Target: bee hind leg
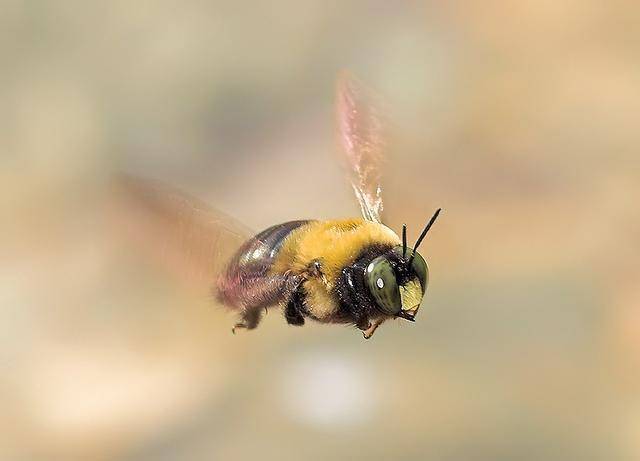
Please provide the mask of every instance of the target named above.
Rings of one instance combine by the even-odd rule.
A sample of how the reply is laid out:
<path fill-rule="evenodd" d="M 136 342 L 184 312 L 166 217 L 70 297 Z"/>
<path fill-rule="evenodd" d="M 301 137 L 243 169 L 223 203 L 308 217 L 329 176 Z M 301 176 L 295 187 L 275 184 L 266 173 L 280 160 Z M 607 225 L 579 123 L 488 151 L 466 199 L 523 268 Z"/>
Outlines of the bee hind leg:
<path fill-rule="evenodd" d="M 236 296 L 239 305 L 243 306 L 241 309 L 241 320 L 232 329 L 233 334 L 238 329 L 252 330 L 256 328 L 261 321 L 263 310 L 266 314 L 268 308 L 281 302 L 286 296 L 290 292 L 296 289 L 300 282 L 298 277 L 286 274 L 283 276 L 258 277 L 245 280 L 241 288 Z"/>
<path fill-rule="evenodd" d="M 253 307 L 245 309 L 241 317 L 241 321 L 238 323 L 236 323 L 232 329 L 232 332 L 234 335 L 237 329 L 242 329 L 251 330 L 256 328 L 260 322 L 262 316 L 262 312 L 263 306 Z"/>

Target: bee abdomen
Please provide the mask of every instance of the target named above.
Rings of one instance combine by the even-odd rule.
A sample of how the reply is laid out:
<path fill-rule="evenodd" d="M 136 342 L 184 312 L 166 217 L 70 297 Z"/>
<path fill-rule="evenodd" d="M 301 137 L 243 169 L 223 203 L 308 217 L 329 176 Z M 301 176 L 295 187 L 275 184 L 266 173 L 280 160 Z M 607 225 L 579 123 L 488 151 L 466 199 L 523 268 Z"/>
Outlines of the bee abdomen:
<path fill-rule="evenodd" d="M 277 285 L 285 280 L 274 280 L 268 275 L 273 263 L 285 240 L 292 231 L 310 222 L 309 220 L 297 220 L 271 226 L 245 242 L 239 249 L 229 263 L 225 272 L 218 281 L 218 297 L 224 304 L 232 306 L 248 306 L 260 304 L 266 305 L 277 302 L 280 291 Z"/>
<path fill-rule="evenodd" d="M 256 235 L 243 244 L 236 254 L 238 266 L 270 266 L 278 253 L 287 236 L 294 230 L 309 222 L 308 220 L 301 220 L 297 221 L 291 221 L 272 226 Z"/>

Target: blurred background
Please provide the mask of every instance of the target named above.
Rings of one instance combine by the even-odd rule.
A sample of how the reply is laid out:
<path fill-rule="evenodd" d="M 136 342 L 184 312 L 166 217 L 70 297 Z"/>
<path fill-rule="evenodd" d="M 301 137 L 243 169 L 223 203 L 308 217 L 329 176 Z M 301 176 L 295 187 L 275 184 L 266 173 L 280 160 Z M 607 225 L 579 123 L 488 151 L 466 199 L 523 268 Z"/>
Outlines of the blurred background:
<path fill-rule="evenodd" d="M 640 3 L 628 1 L 309 2 L 95 1 L 42 2 L 5 0 L 0 15 L 0 202 L 2 206 L 0 252 L 0 460 L 187 460 L 212 459 L 593 460 L 640 458 L 640 160 L 640 32 Z M 416 324 L 388 322 L 367 342 L 351 328 L 311 324 L 299 329 L 286 325 L 279 311 L 271 310 L 257 331 L 231 336 L 234 316 L 194 290 L 177 271 L 120 236 L 110 217 L 110 182 L 118 171 L 152 178 L 182 189 L 256 230 L 290 219 L 352 217 L 359 211 L 335 156 L 333 101 L 336 75 L 346 67 L 384 96 L 392 126 L 384 183 L 387 223 L 397 231 L 405 221 L 412 241 L 437 206 L 446 210 L 421 249 L 433 271 L 429 291 Z"/>

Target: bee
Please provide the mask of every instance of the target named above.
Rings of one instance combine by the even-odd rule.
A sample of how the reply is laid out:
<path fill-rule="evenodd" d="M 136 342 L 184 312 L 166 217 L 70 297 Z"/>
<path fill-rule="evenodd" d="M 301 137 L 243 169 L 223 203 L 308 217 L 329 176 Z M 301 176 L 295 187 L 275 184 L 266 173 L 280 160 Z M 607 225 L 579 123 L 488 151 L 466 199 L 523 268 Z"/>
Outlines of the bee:
<path fill-rule="evenodd" d="M 369 339 L 383 322 L 390 319 L 401 319 L 414 322 L 428 285 L 429 271 L 427 262 L 417 250 L 439 215 L 439 208 L 427 223 L 413 247 L 408 246 L 406 225 L 402 226 L 401 238 L 382 222 L 381 172 L 385 149 L 381 114 L 370 92 L 352 76 L 345 74 L 338 81 L 336 99 L 337 128 L 341 155 L 347 168 L 350 182 L 363 217 L 325 221 L 313 220 L 297 220 L 274 225 L 248 239 L 222 264 L 221 248 L 228 244 L 230 236 L 238 242 L 244 232 L 239 225 L 231 225 L 232 220 L 208 209 L 202 204 L 179 194 L 161 194 L 144 187 L 154 206 L 176 217 L 178 232 L 184 234 L 185 228 L 189 228 L 189 239 L 193 242 L 200 236 L 201 242 L 195 252 L 209 272 L 215 266 L 214 275 L 209 282 L 215 297 L 221 304 L 238 313 L 239 319 L 231 331 L 256 329 L 267 309 L 283 308 L 286 323 L 300 327 L 308 320 L 324 323 L 353 325 L 362 332 L 365 339 Z M 141 189 L 139 180 L 134 188 Z"/>

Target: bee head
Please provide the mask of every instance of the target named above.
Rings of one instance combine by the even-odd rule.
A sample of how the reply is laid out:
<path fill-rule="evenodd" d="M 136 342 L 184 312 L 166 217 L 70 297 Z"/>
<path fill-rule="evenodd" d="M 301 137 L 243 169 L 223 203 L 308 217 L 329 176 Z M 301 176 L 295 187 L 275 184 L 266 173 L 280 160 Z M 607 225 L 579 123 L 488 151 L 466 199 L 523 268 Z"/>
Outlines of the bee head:
<path fill-rule="evenodd" d="M 402 246 L 397 246 L 372 260 L 368 265 L 365 271 L 365 283 L 378 307 L 383 313 L 415 322 L 415 317 L 427 288 L 429 276 L 428 266 L 424 258 L 418 253 L 417 249 L 442 209 L 438 209 L 425 227 L 413 248 L 408 248 L 406 240 L 406 225 L 403 225 L 402 240 Z"/>

